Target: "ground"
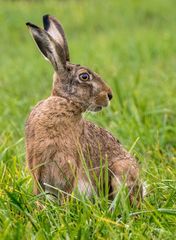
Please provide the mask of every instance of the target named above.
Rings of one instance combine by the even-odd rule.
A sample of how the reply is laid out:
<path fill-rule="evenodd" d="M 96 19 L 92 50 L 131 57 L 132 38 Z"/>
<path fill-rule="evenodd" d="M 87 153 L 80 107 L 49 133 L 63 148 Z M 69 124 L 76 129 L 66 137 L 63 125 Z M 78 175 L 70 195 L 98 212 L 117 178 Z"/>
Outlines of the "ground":
<path fill-rule="evenodd" d="M 1 99 L 0 112 L 0 239 L 133 239 L 176 239 L 176 108 L 176 34 L 175 30 L 176 20 L 176 2 L 172 0 L 147 0 L 123 0 L 57 1 L 44 1 L 0 1 L 0 95 Z M 148 193 L 139 210 L 130 206 L 120 194 L 113 203 L 109 203 L 103 196 L 95 199 L 91 202 L 83 198 L 79 200 L 73 198 L 61 206 L 44 199 L 45 208 L 40 210 L 35 206 L 39 197 L 35 197 L 32 192 L 32 179 L 25 162 L 24 132 L 25 120 L 32 107 L 40 100 L 50 95 L 52 82 L 52 66 L 44 60 L 37 50 L 25 25 L 29 21 L 41 26 L 41 17 L 48 13 L 55 16 L 63 23 L 68 39 L 72 62 L 85 65 L 98 72 L 112 88 L 114 96 L 110 107 L 97 114 L 86 114 L 85 117 L 112 132 L 139 161 L 141 169 L 141 177 L 147 184 Z"/>

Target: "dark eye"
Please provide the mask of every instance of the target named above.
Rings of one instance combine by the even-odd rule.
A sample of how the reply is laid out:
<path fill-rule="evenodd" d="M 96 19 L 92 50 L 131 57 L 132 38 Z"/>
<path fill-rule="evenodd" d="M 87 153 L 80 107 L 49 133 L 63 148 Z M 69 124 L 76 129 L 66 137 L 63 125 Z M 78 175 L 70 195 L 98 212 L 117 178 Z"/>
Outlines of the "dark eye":
<path fill-rule="evenodd" d="M 88 73 L 81 73 L 79 76 L 80 80 L 81 80 L 85 81 L 90 79 L 90 77 Z"/>

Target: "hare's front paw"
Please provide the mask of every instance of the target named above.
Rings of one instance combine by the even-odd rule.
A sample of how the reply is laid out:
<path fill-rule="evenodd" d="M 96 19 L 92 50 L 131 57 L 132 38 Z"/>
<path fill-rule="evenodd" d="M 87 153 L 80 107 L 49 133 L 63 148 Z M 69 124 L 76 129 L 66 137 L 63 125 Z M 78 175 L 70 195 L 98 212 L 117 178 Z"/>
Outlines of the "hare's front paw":
<path fill-rule="evenodd" d="M 139 175 L 139 170 L 137 165 L 133 159 L 125 160 L 127 159 L 119 161 L 118 160 L 114 162 L 110 169 L 111 179 L 111 184 L 112 192 L 111 194 L 114 198 L 116 194 L 120 191 L 123 191 L 123 189 L 127 189 L 128 191 L 127 196 L 128 194 L 129 198 L 131 205 L 135 205 L 139 206 L 142 198 L 143 198 L 143 188 L 141 182 L 140 184 Z"/>

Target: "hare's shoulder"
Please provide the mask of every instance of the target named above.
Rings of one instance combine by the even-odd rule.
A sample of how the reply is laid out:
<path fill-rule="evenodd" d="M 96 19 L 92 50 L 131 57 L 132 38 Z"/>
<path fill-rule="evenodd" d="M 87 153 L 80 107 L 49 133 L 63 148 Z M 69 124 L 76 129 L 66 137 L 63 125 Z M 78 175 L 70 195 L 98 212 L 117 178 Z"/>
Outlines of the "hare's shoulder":
<path fill-rule="evenodd" d="M 122 145 L 118 139 L 113 136 L 110 132 L 103 128 L 97 126 L 93 123 L 86 121 L 86 128 L 85 135 L 83 140 L 83 142 L 85 138 L 85 141 L 90 145 L 88 146 L 92 146 L 94 150 L 94 152 L 97 151 L 99 152 L 101 148 L 101 152 L 102 156 L 105 155 L 107 155 L 110 162 L 111 161 L 122 160 L 127 159 L 135 163 L 137 162 L 134 159 Z"/>
<path fill-rule="evenodd" d="M 120 145 L 120 141 L 115 137 L 107 130 L 101 127 L 100 127 L 93 123 L 88 121 L 85 121 L 86 129 L 86 134 L 89 139 L 93 139 L 99 142 L 107 143 L 115 145 L 117 144 Z"/>

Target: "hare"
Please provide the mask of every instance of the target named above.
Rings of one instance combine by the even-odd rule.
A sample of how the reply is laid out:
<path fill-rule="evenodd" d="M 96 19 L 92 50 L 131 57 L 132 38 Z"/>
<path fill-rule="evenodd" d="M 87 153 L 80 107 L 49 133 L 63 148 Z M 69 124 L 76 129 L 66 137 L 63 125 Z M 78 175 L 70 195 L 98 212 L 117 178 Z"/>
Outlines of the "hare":
<path fill-rule="evenodd" d="M 131 204 L 135 199 L 139 200 L 142 196 L 142 188 L 139 178 L 139 167 L 136 161 L 109 132 L 84 119 L 82 115 L 87 111 L 99 112 L 103 107 L 108 106 L 109 102 L 112 98 L 112 91 L 97 73 L 84 66 L 70 63 L 69 50 L 65 34 L 61 25 L 53 16 L 45 15 L 43 19 L 44 30 L 30 23 L 26 23 L 39 49 L 46 59 L 50 61 L 54 68 L 53 85 L 51 96 L 46 99 L 39 102 L 32 110 L 26 122 L 25 132 L 26 148 L 26 156 L 29 168 L 33 174 L 34 180 L 34 193 L 39 194 L 41 189 L 54 196 L 58 197 L 58 189 L 66 193 L 70 194 L 76 189 L 80 194 L 84 194 L 89 198 L 98 191 L 95 178 L 100 179 L 101 165 L 104 169 L 107 161 L 109 192 L 109 198 L 113 199 L 120 188 L 121 184 L 125 181 L 125 185 L 129 190 L 129 197 Z"/>

